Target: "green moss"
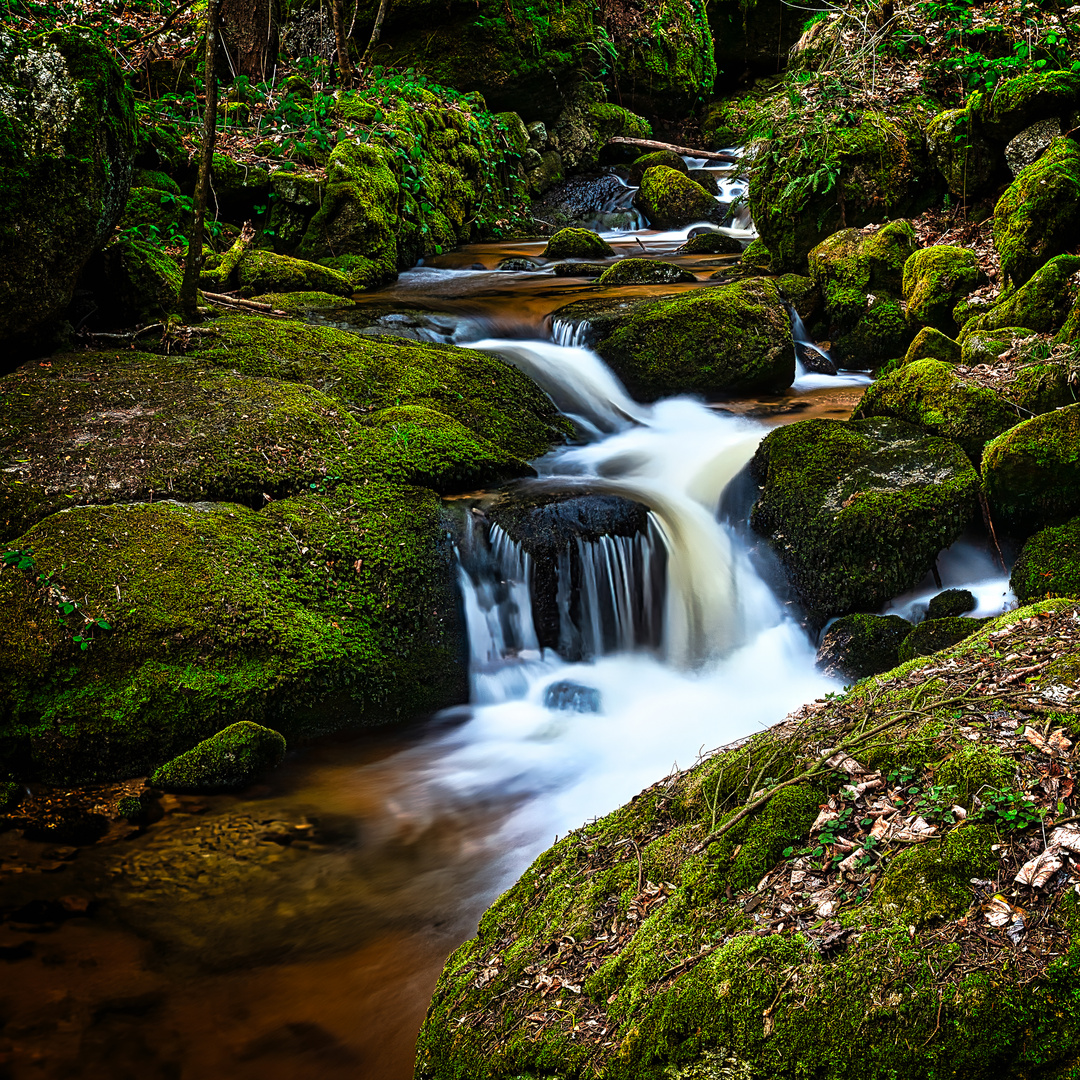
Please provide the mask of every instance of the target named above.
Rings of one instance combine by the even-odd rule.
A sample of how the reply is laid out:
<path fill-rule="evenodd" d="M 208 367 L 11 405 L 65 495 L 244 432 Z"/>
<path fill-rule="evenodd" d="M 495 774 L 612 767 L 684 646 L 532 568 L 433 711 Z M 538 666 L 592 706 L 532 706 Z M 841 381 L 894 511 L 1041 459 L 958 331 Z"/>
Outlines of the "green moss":
<path fill-rule="evenodd" d="M 612 266 L 606 269 L 599 279 L 598 284 L 609 287 L 631 285 L 659 285 L 696 282 L 695 275 L 679 265 L 659 260 L 643 258 L 623 258 Z"/>
<path fill-rule="evenodd" d="M 1004 789 L 1013 786 L 1016 770 L 1015 762 L 1004 755 L 996 745 L 972 744 L 961 748 L 935 767 L 935 781 L 954 794 L 958 802 L 969 810 L 973 808 L 975 798 L 987 789 Z"/>
<path fill-rule="evenodd" d="M 636 185 L 640 183 L 645 173 L 649 168 L 662 165 L 686 174 L 688 170 L 686 165 L 681 156 L 671 151 L 660 150 L 642 155 L 635 159 L 629 167 L 629 182 Z"/>
<path fill-rule="evenodd" d="M 979 284 L 982 277 L 975 254 L 969 249 L 945 245 L 925 248 L 912 254 L 903 267 L 903 295 L 908 323 L 915 328 L 932 327 L 946 334 L 953 334 L 958 329 L 952 317 L 952 312 L 958 302 L 965 297 Z"/>
<path fill-rule="evenodd" d="M 889 599 L 914 586 L 931 567 L 939 551 L 958 537 L 974 513 L 979 479 L 960 447 L 888 417 L 847 423 L 820 419 L 800 422 L 772 431 L 762 442 L 751 464 L 751 473 L 763 488 L 750 516 L 752 528 L 770 541 L 812 623 L 821 626 L 830 616 L 879 608 Z"/>
<path fill-rule="evenodd" d="M 930 600 L 927 610 L 927 619 L 931 620 L 956 617 L 963 615 L 977 607 L 976 597 L 967 589 L 952 588 L 939 593 Z"/>
<path fill-rule="evenodd" d="M 744 265 L 752 269 L 767 273 L 772 269 L 773 257 L 767 246 L 761 238 L 757 236 L 747 247 L 743 252 L 740 262 Z"/>
<path fill-rule="evenodd" d="M 645 171 L 633 204 L 644 213 L 652 227 L 662 229 L 676 229 L 699 222 L 721 223 L 726 212 L 710 193 L 683 173 L 659 164 Z"/>
<path fill-rule="evenodd" d="M 812 278 L 793 274 L 786 274 L 776 277 L 776 283 L 783 297 L 795 310 L 800 317 L 806 322 L 816 317 L 821 309 L 823 301 L 821 290 Z"/>
<path fill-rule="evenodd" d="M 151 189 L 169 193 L 175 196 L 180 195 L 180 189 L 176 181 L 164 171 L 139 168 L 134 171 L 131 183 L 132 189 Z"/>
<path fill-rule="evenodd" d="M 265 250 L 254 250 L 246 253 L 236 267 L 235 276 L 242 295 L 248 297 L 261 293 L 286 293 L 302 291 L 317 291 L 348 298 L 355 290 L 346 274 L 317 264 L 276 254 Z"/>
<path fill-rule="evenodd" d="M 1041 414 L 1076 403 L 1078 399 L 1075 374 L 1068 363 L 1055 361 L 1051 363 L 1035 363 L 1026 365 L 1017 372 L 1014 382 L 1003 390 L 1004 395 L 1026 413 Z"/>
<path fill-rule="evenodd" d="M 286 740 L 277 732 L 249 721 L 241 721 L 225 728 L 156 769 L 149 778 L 149 785 L 170 791 L 195 792 L 230 790 L 246 786 L 262 774 L 280 765 L 286 750 Z"/>
<path fill-rule="evenodd" d="M 1000 257 L 1002 270 L 1015 286 L 1029 280 L 1037 270 L 1052 258 L 1068 250 L 1080 240 L 1080 149 L 1073 140 L 1061 138 L 1053 141 L 1048 149 L 1036 162 L 1024 169 L 1001 197 L 994 210 L 994 243 Z"/>
<path fill-rule="evenodd" d="M 984 331 L 974 327 L 963 332 L 961 340 L 961 363 L 968 368 L 983 364 L 995 365 L 1003 355 L 1017 348 L 1035 336 L 1031 331 L 1019 326 L 1014 326 L 992 331 Z"/>
<path fill-rule="evenodd" d="M 982 624 L 982 620 L 960 617 L 929 618 L 915 627 L 902 642 L 899 649 L 899 661 L 903 663 L 921 656 L 927 656 L 953 646 L 978 631 Z"/>
<path fill-rule="evenodd" d="M 998 83 L 991 93 L 978 96 L 973 106 L 979 122 L 989 135 L 1002 142 L 1006 142 L 1037 121 L 1052 116 L 1068 115 L 1080 105 L 1080 76 L 1072 72 L 1057 70 L 1045 71 L 1032 71 Z"/>
<path fill-rule="evenodd" d="M 582 301 L 555 312 L 557 319 L 589 322 L 588 340 L 640 401 L 689 392 L 712 396 L 731 392 L 784 389 L 793 382 L 795 365 L 789 318 L 774 282 L 755 277 L 731 284 L 696 290 L 676 297 L 643 300 L 635 303 Z"/>
<path fill-rule="evenodd" d="M 557 232 L 549 241 L 542 255 L 546 259 L 585 259 L 606 258 L 614 255 L 614 251 L 609 244 L 593 231 L 582 228 L 565 228 Z"/>
<path fill-rule="evenodd" d="M 1074 519 L 1062 525 L 1041 530 L 1026 541 L 1013 567 L 1010 584 L 1021 603 L 1029 603 L 1052 597 L 1080 597 L 1080 519 Z"/>
<path fill-rule="evenodd" d="M 869 386 L 856 410 L 855 417 L 891 416 L 958 443 L 976 465 L 980 464 L 984 445 L 1020 421 L 1021 415 L 1016 407 L 990 389 L 966 382 L 958 375 L 954 365 L 927 359 L 908 363 Z"/>
<path fill-rule="evenodd" d="M 986 191 L 992 184 L 1000 163 L 1000 149 L 983 135 L 976 113 L 969 106 L 937 113 L 925 128 L 928 153 L 951 194 L 966 202 Z"/>
<path fill-rule="evenodd" d="M 918 930 L 963 914 L 971 904 L 970 878 L 996 875 L 999 861 L 990 848 L 998 839 L 994 831 L 985 827 L 969 826 L 952 831 L 942 840 L 931 840 L 901 854 L 893 860 L 877 893 L 877 902 L 891 919 Z"/>
<path fill-rule="evenodd" d="M 1052 259 L 1042 266 L 1019 288 L 1009 291 L 975 323 L 980 331 L 992 331 L 1005 328 L 1024 327 L 1038 333 L 1053 333 L 1062 327 L 1079 292 L 1077 272 L 1080 268 L 1080 256 L 1062 255 Z"/>
<path fill-rule="evenodd" d="M 98 317 L 104 322 L 119 325 L 143 324 L 161 320 L 177 310 L 182 274 L 177 264 L 155 246 L 137 240 L 121 239 L 109 245 L 91 265 L 90 281 L 93 285 L 98 305 Z"/>
<path fill-rule="evenodd" d="M 942 332 L 926 326 L 915 337 L 904 356 L 903 363 L 908 364 L 927 359 L 953 364 L 960 362 L 962 354 L 960 344 Z"/>
<path fill-rule="evenodd" d="M 339 295 L 317 291 L 312 292 L 268 293 L 251 296 L 252 301 L 266 304 L 276 310 L 298 317 L 313 312 L 340 311 L 344 309 L 354 309 L 356 305 L 350 300 L 344 299 Z"/>
<path fill-rule="evenodd" d="M 742 244 L 736 239 L 724 233 L 709 231 L 688 238 L 677 250 L 677 254 L 742 254 Z"/>
<path fill-rule="evenodd" d="M 896 667 L 899 662 L 899 646 L 911 629 L 911 623 L 897 615 L 885 616 L 857 613 L 838 618 L 827 630 L 818 651 L 817 664 L 827 675 L 853 681 L 881 673 Z"/>
<path fill-rule="evenodd" d="M 995 520 L 1020 535 L 1028 535 L 1048 525 L 1063 523 L 1080 512 L 1080 405 L 1073 405 L 1020 423 L 988 444 L 983 455 L 982 468 L 985 489 Z"/>

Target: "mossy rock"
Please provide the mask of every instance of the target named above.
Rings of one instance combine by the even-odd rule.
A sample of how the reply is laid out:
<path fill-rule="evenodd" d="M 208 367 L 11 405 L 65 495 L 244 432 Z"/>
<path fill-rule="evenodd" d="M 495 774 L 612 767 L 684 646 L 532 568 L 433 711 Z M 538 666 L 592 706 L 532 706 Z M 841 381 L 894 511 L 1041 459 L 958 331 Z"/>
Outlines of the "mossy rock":
<path fill-rule="evenodd" d="M 596 168 L 601 153 L 613 137 L 648 138 L 652 129 L 646 120 L 627 109 L 607 102 L 607 90 L 601 83 L 589 81 L 575 81 L 568 91 L 561 95 L 562 110 L 551 130 L 551 144 L 557 147 L 565 171 L 588 171 Z"/>
<path fill-rule="evenodd" d="M 926 141 L 929 155 L 951 194 L 961 200 L 966 202 L 988 191 L 1001 167 L 1001 149 L 983 134 L 977 116 L 969 106 L 940 112 L 926 126 Z"/>
<path fill-rule="evenodd" d="M 311 220 L 321 205 L 325 189 L 325 183 L 322 177 L 298 173 L 279 167 L 270 173 L 271 193 L 273 197 L 270 207 L 269 231 L 272 231 L 275 249 L 282 253 L 290 253 L 299 245 Z"/>
<path fill-rule="evenodd" d="M 331 293 L 317 291 L 307 292 L 273 293 L 259 294 L 250 297 L 254 302 L 267 304 L 270 308 L 297 317 L 317 312 L 355 310 L 353 301 Z"/>
<path fill-rule="evenodd" d="M 743 250 L 742 245 L 737 239 L 724 233 L 711 231 L 707 231 L 688 238 L 677 250 L 677 254 L 741 254 Z"/>
<path fill-rule="evenodd" d="M 286 747 L 285 739 L 280 733 L 250 721 L 241 721 L 225 728 L 156 769 L 147 780 L 150 786 L 176 792 L 209 792 L 233 790 L 247 786 L 261 775 L 278 767 L 284 758 Z"/>
<path fill-rule="evenodd" d="M 685 268 L 678 265 L 660 260 L 643 258 L 624 258 L 605 270 L 597 283 L 602 286 L 611 287 L 630 285 L 664 285 L 686 283 L 692 283 L 697 280 L 694 274 Z"/>
<path fill-rule="evenodd" d="M 1059 71 L 1032 71 L 998 83 L 992 91 L 978 96 L 974 104 L 982 130 L 1000 142 L 1006 142 L 1037 121 L 1049 117 L 1067 117 L 1080 106 L 1080 76 L 1073 72 Z"/>
<path fill-rule="evenodd" d="M 348 277 L 344 274 L 316 263 L 281 255 L 265 250 L 249 250 L 238 263 L 235 276 L 242 296 L 251 297 L 261 293 L 288 293 L 304 291 L 316 291 L 349 298 L 355 290 Z"/>
<path fill-rule="evenodd" d="M 638 400 L 649 401 L 674 394 L 697 393 L 707 397 L 758 390 L 779 391 L 791 385 L 796 371 L 789 316 L 774 282 L 755 277 L 734 283 L 691 291 L 679 296 L 626 302 L 580 301 L 554 312 L 554 318 L 574 324 L 587 323 L 586 342 L 603 357 Z"/>
<path fill-rule="evenodd" d="M 806 322 L 816 317 L 822 308 L 823 300 L 820 288 L 811 277 L 792 274 L 786 274 L 776 277 L 776 283 L 783 297 L 795 310 L 801 319 Z"/>
<path fill-rule="evenodd" d="M 1012 569 L 1010 584 L 1020 603 L 1025 604 L 1052 597 L 1080 597 L 1080 517 L 1059 525 L 1041 530 L 1026 541 Z"/>
<path fill-rule="evenodd" d="M 585 261 L 567 261 L 554 264 L 551 268 L 554 275 L 558 277 L 581 277 L 593 279 L 598 278 L 610 268 L 610 264 Z"/>
<path fill-rule="evenodd" d="M 1004 750 L 969 742 L 963 732 L 1004 706 L 994 695 L 961 712 L 952 700 L 969 688 L 968 673 L 988 649 L 1019 651 L 1033 640 L 1020 620 L 1051 615 L 1059 632 L 1076 605 L 1049 606 L 1008 615 L 956 647 L 960 670 L 942 674 L 935 659 L 917 660 L 815 707 L 813 721 L 778 725 L 649 787 L 618 809 L 569 833 L 541 855 L 481 918 L 475 937 L 452 953 L 439 979 L 417 1043 L 416 1080 L 594 1076 L 627 1080 L 741 1080 L 758 1077 L 917 1080 L 949 1074 L 977 1080 L 1037 1073 L 1067 1077 L 1080 1047 L 1080 1013 L 1074 1000 L 1075 964 L 1069 957 L 1078 933 L 1075 903 L 1032 894 L 1025 904 L 1052 918 L 1064 955 L 1043 957 L 1033 979 L 1032 960 L 971 913 L 987 899 L 979 883 L 1003 876 L 1001 851 L 1015 838 L 986 820 L 935 818 L 937 835 L 915 846 L 891 838 L 875 845 L 875 874 L 839 877 L 824 867 L 841 851 L 809 832 L 818 797 L 852 812 L 835 830 L 858 844 L 868 828 L 845 790 L 849 777 L 810 778 L 757 803 L 777 775 L 795 781 L 849 732 L 874 728 L 890 715 L 894 726 L 850 751 L 862 768 L 888 773 L 903 764 L 912 781 L 898 792 L 911 821 L 936 787 L 974 809 L 973 794 L 989 785 L 1017 799 L 1039 772 L 1018 731 Z M 562 1005 L 553 1009 L 538 973 L 558 974 L 563 983 Z M 813 915 L 825 895 L 844 905 L 838 916 Z M 993 975 L 982 966 L 990 933 L 995 940 Z M 588 1042 L 579 1034 L 591 1019 L 606 1034 Z M 797 905 L 807 908 L 807 924 L 792 923 Z M 1067 663 L 1078 663 L 1076 647 L 1066 643 Z M 636 841 L 641 859 L 620 855 Z"/>
<path fill-rule="evenodd" d="M 772 254 L 761 238 L 757 237 L 749 244 L 743 252 L 740 261 L 745 266 L 751 269 L 766 273 L 771 271 L 773 263 Z"/>
<path fill-rule="evenodd" d="M 1003 396 L 1014 403 L 1026 414 L 1042 414 L 1077 403 L 1080 399 L 1080 389 L 1077 372 L 1065 360 L 1046 363 L 1030 363 L 1020 368 L 1013 383 L 1003 389 Z"/>
<path fill-rule="evenodd" d="M 977 604 L 975 596 L 967 589 L 952 588 L 937 594 L 930 600 L 927 609 L 927 620 L 958 617 L 976 608 Z"/>
<path fill-rule="evenodd" d="M 633 185 L 639 185 L 645 173 L 649 168 L 662 165 L 676 170 L 686 174 L 688 170 L 683 158 L 674 152 L 661 150 L 645 154 L 635 159 L 629 167 L 629 183 Z"/>
<path fill-rule="evenodd" d="M 975 633 L 981 628 L 983 620 L 960 617 L 940 617 L 928 619 L 914 627 L 901 644 L 899 650 L 899 659 L 901 663 L 923 656 L 928 656 L 954 645 Z"/>
<path fill-rule="evenodd" d="M 1080 291 L 1080 257 L 1072 255 L 1059 255 L 1042 266 L 1020 287 L 1009 291 L 983 315 L 966 325 L 965 334 L 973 328 L 984 331 L 992 331 L 1005 328 L 1024 327 L 1038 333 L 1053 333 L 1063 326 Z"/>
<path fill-rule="evenodd" d="M 677 229 L 700 222 L 711 222 L 721 224 L 727 212 L 709 192 L 678 170 L 660 165 L 649 168 L 642 177 L 641 184 L 634 200 L 634 206 L 642 212 L 655 229 Z"/>
<path fill-rule="evenodd" d="M 182 275 L 180 267 L 157 247 L 137 240 L 118 239 L 91 260 L 85 282 L 93 288 L 98 309 L 96 315 L 105 325 L 128 326 L 159 321 L 178 309 Z"/>
<path fill-rule="evenodd" d="M 591 259 L 612 257 L 615 253 L 610 244 L 593 231 L 582 228 L 571 227 L 559 230 L 549 241 L 541 257 L 547 259 Z"/>
<path fill-rule="evenodd" d="M 937 183 L 927 158 L 917 111 L 893 115 L 865 110 L 854 127 L 826 114 L 798 115 L 760 148 L 751 167 L 749 195 L 751 213 L 762 239 L 772 255 L 774 270 L 804 271 L 806 257 L 814 247 L 845 225 L 858 228 L 874 222 L 914 215 L 936 200 Z M 828 158 L 834 182 L 829 185 L 820 181 L 824 153 Z M 807 124 L 814 128 L 817 138 L 808 137 Z"/>
<path fill-rule="evenodd" d="M 762 490 L 749 518 L 754 531 L 766 538 L 779 558 L 811 624 L 820 627 L 830 616 L 879 609 L 886 601 L 913 587 L 930 569 L 940 551 L 957 539 L 975 513 L 979 478 L 960 446 L 890 417 L 847 422 L 819 419 L 798 422 L 771 432 L 762 442 L 748 468 Z"/>
<path fill-rule="evenodd" d="M 995 365 L 1004 354 L 1021 346 L 1026 341 L 1034 338 L 1033 332 L 1023 326 L 1012 326 L 990 331 L 974 327 L 964 331 L 960 340 L 962 365 L 969 367 L 981 365 Z"/>
<path fill-rule="evenodd" d="M 822 291 L 829 340 L 833 342 L 833 356 L 843 367 L 870 368 L 905 351 L 914 333 L 905 318 L 900 302 L 905 266 L 916 245 L 914 230 L 909 222 L 899 220 L 871 231 L 850 229 L 833 234 L 809 253 L 810 275 Z"/>
<path fill-rule="evenodd" d="M 107 46 L 86 31 L 69 28 L 28 39 L 6 28 L 0 35 L 0 252 L 0 340 L 32 330 L 61 311 L 70 301 L 79 275 L 90 256 L 102 246 L 120 219 L 132 177 L 136 131 L 134 98 Z"/>
<path fill-rule="evenodd" d="M 914 252 L 905 263 L 903 271 L 903 296 L 908 324 L 917 329 L 931 327 L 945 334 L 954 334 L 958 328 L 952 317 L 952 312 L 958 302 L 976 288 L 983 278 L 975 254 L 969 249 L 946 245 L 936 245 Z"/>
<path fill-rule="evenodd" d="M 3 751 L 32 777 L 56 783 L 74 783 L 142 774 L 234 721 L 247 720 L 273 727 L 290 739 L 349 726 L 390 722 L 465 700 L 464 631 L 459 618 L 452 553 L 438 496 L 422 489 L 382 484 L 350 485 L 273 502 L 262 512 L 222 503 L 85 506 L 50 516 L 15 541 L 16 548 L 33 551 L 33 573 L 9 568 L 0 573 L 0 606 L 10 619 L 0 637 L 0 699 L 5 720 Z M 62 594 L 79 598 L 79 611 L 111 628 L 95 629 L 90 647 L 81 652 L 70 625 L 57 618 L 56 600 L 42 592 L 36 574 L 46 574 Z"/>
<path fill-rule="evenodd" d="M 883 616 L 858 613 L 840 617 L 826 631 L 817 652 L 816 663 L 826 676 L 854 681 L 889 671 L 899 664 L 899 646 L 912 629 L 912 624 L 898 615 Z"/>
<path fill-rule="evenodd" d="M 1073 140 L 1061 138 L 1054 140 L 1043 156 L 1023 170 L 1001 197 L 994 210 L 993 233 L 1003 272 L 1014 285 L 1023 285 L 1050 259 L 1071 249 L 1080 241 L 1080 146 Z"/>
<path fill-rule="evenodd" d="M 924 327 L 915 337 L 904 356 L 903 363 L 908 364 L 921 360 L 930 359 L 946 363 L 954 364 L 961 362 L 962 352 L 960 344 L 942 332 L 931 327 Z"/>
<path fill-rule="evenodd" d="M 1017 408 L 993 390 L 963 381 L 953 365 L 934 360 L 919 360 L 903 366 L 870 385 L 855 411 L 856 418 L 891 416 L 959 444 L 977 466 L 981 462 L 983 449 L 989 441 L 1020 422 L 1022 415 Z"/>
<path fill-rule="evenodd" d="M 1050 525 L 1062 524 L 1080 512 L 1080 403 L 1024 421 L 990 442 L 984 450 L 982 465 L 985 491 L 995 520 L 1018 535 L 1028 535 Z"/>
<path fill-rule="evenodd" d="M 156 190 L 176 196 L 181 194 L 180 188 L 176 181 L 167 173 L 160 170 L 137 168 L 133 173 L 131 184 L 132 189 L 142 188 Z"/>

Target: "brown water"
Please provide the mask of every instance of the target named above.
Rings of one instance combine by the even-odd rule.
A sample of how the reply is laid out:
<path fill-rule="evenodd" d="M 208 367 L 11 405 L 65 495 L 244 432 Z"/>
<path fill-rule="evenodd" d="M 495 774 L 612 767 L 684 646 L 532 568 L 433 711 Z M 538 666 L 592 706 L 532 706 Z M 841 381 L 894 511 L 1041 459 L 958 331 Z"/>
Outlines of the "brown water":
<path fill-rule="evenodd" d="M 162 818 L 137 833 L 116 822 L 103 842 L 78 848 L 28 840 L 15 830 L 0 835 L 0 1079 L 77 1077 L 143 1080 L 295 1080 L 312 1076 L 406 1080 L 411 1076 L 415 1035 L 446 955 L 473 932 L 480 913 L 522 867 L 526 846 L 504 848 L 499 829 L 516 806 L 509 797 L 456 798 L 422 780 L 437 748 L 433 736 L 454 722 L 444 721 L 323 741 L 296 751 L 264 787 L 235 796 L 162 800 Z M 401 282 L 364 299 L 363 306 L 419 306 L 485 319 L 491 336 L 537 336 L 554 309 L 599 290 L 593 282 L 537 274 L 403 275 Z M 714 407 L 778 425 L 813 416 L 848 417 L 863 388 L 838 387 L 721 403 Z M 438 259 L 435 269 L 448 271 L 480 263 L 491 269 L 506 255 L 539 255 L 541 243 L 469 248 Z M 721 260 L 677 257 L 706 280 Z M 104 813 L 114 813 L 118 789 L 95 794 Z M 674 245 L 643 238 L 652 255 L 669 256 Z M 641 252 L 637 242 L 626 241 L 623 253 Z"/>

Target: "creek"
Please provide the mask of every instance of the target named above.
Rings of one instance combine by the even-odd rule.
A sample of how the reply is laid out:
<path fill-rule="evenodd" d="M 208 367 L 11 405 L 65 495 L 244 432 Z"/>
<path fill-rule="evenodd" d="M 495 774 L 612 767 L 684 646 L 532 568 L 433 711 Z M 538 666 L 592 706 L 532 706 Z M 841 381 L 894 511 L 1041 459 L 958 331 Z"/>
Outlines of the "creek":
<path fill-rule="evenodd" d="M 564 654 L 541 649 L 532 611 L 530 556 L 486 517 L 486 494 L 455 501 L 462 518 L 460 582 L 469 626 L 472 703 L 398 729 L 326 739 L 298 751 L 261 787 L 236 796 L 165 799 L 161 820 L 121 841 L 77 850 L 0 835 L 0 856 L 14 883 L 6 886 L 0 952 L 10 973 L 0 992 L 0 1058 L 12 1078 L 60 1076 L 288 1080 L 310 1076 L 408 1080 L 414 1039 L 446 954 L 473 932 L 484 908 L 558 835 L 614 808 L 673 769 L 691 765 L 701 754 L 774 723 L 799 704 L 838 688 L 814 669 L 814 645 L 767 582 L 767 569 L 737 525 L 718 514 L 724 491 L 771 425 L 812 416 L 847 417 L 868 378 L 802 374 L 787 394 L 707 405 L 687 397 L 637 404 L 595 354 L 573 343 L 550 317 L 555 308 L 598 291 L 587 281 L 493 269 L 506 256 L 538 256 L 542 244 L 509 243 L 464 249 L 403 274 L 398 282 L 329 320 L 365 332 L 399 332 L 496 352 L 529 373 L 575 423 L 581 439 L 535 462 L 537 490 L 586 490 L 627 497 L 650 508 L 646 529 L 633 536 L 568 541 L 557 567 L 559 638 Z M 940 566 L 947 585 L 980 580 L 980 615 L 1008 603 L 1007 584 L 975 547 L 958 545 Z M 720 261 L 672 255 L 686 234 L 639 230 L 609 236 L 620 254 L 662 255 L 698 271 L 699 286 Z M 895 604 L 911 615 L 935 589 L 931 582 Z M 578 596 L 572 601 L 571 558 L 579 564 Z"/>

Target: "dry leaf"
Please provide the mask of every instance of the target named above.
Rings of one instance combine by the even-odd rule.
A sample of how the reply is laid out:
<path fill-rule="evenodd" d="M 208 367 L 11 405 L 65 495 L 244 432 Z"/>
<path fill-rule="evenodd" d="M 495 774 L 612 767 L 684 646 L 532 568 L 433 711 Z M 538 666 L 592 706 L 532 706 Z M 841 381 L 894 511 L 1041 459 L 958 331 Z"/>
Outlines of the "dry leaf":
<path fill-rule="evenodd" d="M 1062 861 L 1055 847 L 1051 846 L 1043 852 L 1025 863 L 1014 879 L 1016 883 L 1030 886 L 1034 888 L 1042 887 L 1062 866 Z"/>

